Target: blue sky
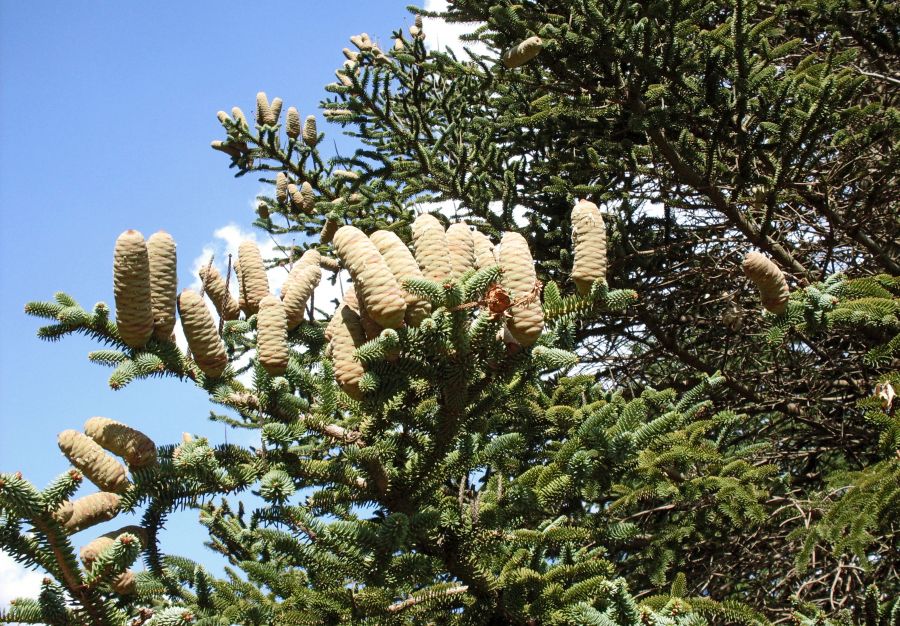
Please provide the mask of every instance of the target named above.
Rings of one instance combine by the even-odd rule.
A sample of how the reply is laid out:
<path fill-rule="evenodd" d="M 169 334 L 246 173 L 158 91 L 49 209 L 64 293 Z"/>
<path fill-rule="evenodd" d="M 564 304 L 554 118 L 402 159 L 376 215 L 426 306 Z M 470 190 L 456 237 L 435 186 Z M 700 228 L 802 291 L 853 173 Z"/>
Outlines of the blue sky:
<path fill-rule="evenodd" d="M 261 185 L 252 177 L 233 179 L 225 156 L 208 148 L 210 140 L 223 137 L 214 113 L 239 105 L 249 114 L 259 89 L 298 108 L 303 116 L 314 113 L 343 58 L 340 51 L 351 35 L 365 31 L 378 41 L 389 42 L 391 32 L 412 22 L 404 0 L 317 2 L 57 2 L 0 0 L 0 325 L 5 332 L 0 353 L 0 471 L 21 471 L 41 487 L 69 466 L 55 445 L 58 431 L 80 427 L 92 415 L 108 416 L 141 428 L 159 443 L 177 442 L 183 430 L 204 435 L 219 443 L 225 437 L 224 428 L 207 420 L 211 406 L 203 392 L 187 384 L 164 380 L 142 381 L 116 393 L 107 388 L 108 369 L 88 363 L 85 355 L 97 345 L 78 336 L 53 345 L 35 339 L 38 321 L 22 314 L 25 302 L 65 290 L 87 308 L 97 301 L 112 302 L 111 264 L 114 239 L 128 227 L 148 235 L 163 228 L 178 242 L 180 284 L 191 284 L 192 261 L 205 249 L 217 246 L 214 232 L 230 224 L 247 230 L 252 219 L 251 202 Z M 194 556 L 203 537 L 189 512 L 174 519 L 165 537 L 165 549 Z M 23 578 L 0 557 L 0 606 L 4 606 Z M 319 116 L 319 128 L 328 133 L 328 143 L 340 135 Z M 96 528 L 75 541 L 79 545 L 96 535 Z M 353 145 L 339 138 L 342 151 Z"/>

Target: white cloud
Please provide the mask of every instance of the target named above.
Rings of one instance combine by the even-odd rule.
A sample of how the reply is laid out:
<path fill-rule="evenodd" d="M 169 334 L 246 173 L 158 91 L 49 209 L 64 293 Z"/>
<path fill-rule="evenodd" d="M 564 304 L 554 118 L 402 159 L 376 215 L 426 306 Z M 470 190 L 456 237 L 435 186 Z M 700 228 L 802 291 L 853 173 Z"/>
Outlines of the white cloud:
<path fill-rule="evenodd" d="M 464 51 L 463 46 L 469 47 L 474 53 L 486 55 L 490 53 L 489 48 L 480 42 L 462 42 L 459 37 L 474 30 L 479 25 L 475 23 L 449 23 L 443 20 L 435 18 L 423 18 L 423 30 L 426 36 L 425 45 L 430 50 L 443 51 L 450 47 L 462 59 L 467 59 L 468 55 Z M 426 0 L 423 7 L 427 11 L 442 12 L 447 10 L 448 6 L 447 0 Z"/>
<path fill-rule="evenodd" d="M 44 577 L 42 573 L 30 570 L 19 564 L 7 553 L 0 551 L 0 608 L 7 609 L 11 600 L 23 597 L 36 598 L 40 591 L 41 583 Z"/>

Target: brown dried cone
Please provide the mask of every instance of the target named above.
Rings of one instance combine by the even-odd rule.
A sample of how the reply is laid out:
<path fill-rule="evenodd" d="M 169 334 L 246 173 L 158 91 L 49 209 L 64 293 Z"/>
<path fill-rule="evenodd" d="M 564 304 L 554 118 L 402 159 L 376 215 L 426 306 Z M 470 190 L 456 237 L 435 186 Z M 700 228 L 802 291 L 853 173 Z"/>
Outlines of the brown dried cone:
<path fill-rule="evenodd" d="M 226 284 L 217 269 L 213 266 L 209 265 L 205 265 L 200 269 L 199 274 L 202 281 L 205 293 L 209 296 L 215 307 L 220 317 L 226 320 L 233 320 L 238 319 L 240 312 L 240 308 L 227 288 Z"/>
<path fill-rule="evenodd" d="M 369 238 L 357 228 L 348 225 L 340 227 L 334 237 L 333 243 L 336 254 L 343 264 L 349 271 L 362 304 L 367 312 L 376 323 L 385 328 L 398 328 L 403 324 L 406 306 L 403 293 L 381 254 Z"/>
<path fill-rule="evenodd" d="M 283 102 L 281 98 L 277 97 L 272 100 L 270 105 L 271 117 L 273 125 L 278 123 L 283 105 Z"/>
<path fill-rule="evenodd" d="M 497 264 L 497 260 L 494 253 L 494 246 L 488 237 L 476 229 L 472 233 L 475 258 L 475 268 L 480 269 L 492 266 Z"/>
<path fill-rule="evenodd" d="M 526 241 L 523 236 L 515 232 L 507 232 L 502 238 L 500 248 L 500 264 L 503 271 L 501 284 L 512 300 L 534 296 L 531 302 L 519 304 L 509 309 L 510 317 L 507 321 L 507 326 L 511 334 L 521 346 L 528 347 L 534 344 L 540 336 L 543 328 L 543 315 L 539 295 L 534 293 L 537 281 L 533 260 Z"/>
<path fill-rule="evenodd" d="M 104 451 L 100 445 L 88 436 L 72 429 L 68 429 L 58 434 L 58 446 L 63 453 L 75 467 L 79 470 L 92 482 L 103 491 L 119 493 L 128 488 L 129 484 L 126 467 Z"/>
<path fill-rule="evenodd" d="M 194 360 L 202 372 L 208 376 L 215 377 L 221 376 L 228 363 L 228 359 L 223 341 L 219 336 L 217 327 L 207 306 L 200 295 L 191 289 L 184 289 L 178 299 L 178 308 L 186 338 Z"/>
<path fill-rule="evenodd" d="M 326 244 L 331 242 L 339 226 L 339 222 L 337 220 L 330 218 L 326 218 L 325 223 L 324 221 L 320 235 L 320 243 Z"/>
<path fill-rule="evenodd" d="M 434 215 L 425 213 L 417 216 L 412 225 L 412 234 L 416 260 L 425 278 L 442 284 L 449 278 L 451 271 L 447 239 L 443 227 Z"/>
<path fill-rule="evenodd" d="M 503 65 L 508 68 L 516 68 L 526 63 L 536 57 L 542 49 L 543 45 L 541 38 L 537 36 L 533 36 L 521 42 L 504 53 L 501 58 Z"/>
<path fill-rule="evenodd" d="M 314 115 L 308 115 L 305 121 L 302 135 L 304 143 L 313 148 L 318 142 L 318 136 L 316 119 Z"/>
<path fill-rule="evenodd" d="M 135 349 L 142 348 L 153 333 L 154 325 L 154 316 L 151 297 L 149 254 L 142 234 L 135 230 L 127 230 L 117 238 L 114 253 L 114 292 L 116 308 L 116 319 L 119 335 L 126 344 Z"/>
<path fill-rule="evenodd" d="M 412 278 L 423 278 L 423 274 L 410 250 L 396 234 L 390 231 L 380 230 L 371 235 L 370 238 L 382 255 L 387 265 L 401 286 L 404 280 Z M 407 306 L 405 316 L 406 323 L 412 326 L 417 326 L 430 312 L 430 304 L 416 295 L 404 291 L 404 296 Z"/>
<path fill-rule="evenodd" d="M 573 209 L 571 215 L 574 261 L 572 273 L 572 277 L 580 294 L 585 295 L 589 294 L 596 280 L 605 279 L 607 270 L 607 248 L 605 224 L 601 214 L 596 204 L 585 200 L 579 200 Z"/>
<path fill-rule="evenodd" d="M 451 274 L 451 279 L 457 279 L 467 271 L 474 268 L 475 262 L 474 242 L 471 229 L 465 222 L 450 224 L 446 232 L 447 243 L 450 256 Z"/>
<path fill-rule="evenodd" d="M 312 187 L 310 183 L 304 180 L 300 190 L 301 196 L 302 208 L 306 213 L 310 213 L 314 207 L 315 203 L 315 195 Z"/>
<path fill-rule="evenodd" d="M 259 302 L 270 293 L 266 271 L 260 251 L 256 243 L 250 240 L 245 240 L 239 246 L 239 268 L 238 275 L 240 286 L 240 307 L 248 316 L 258 312 Z"/>
<path fill-rule="evenodd" d="M 321 280 L 321 269 L 319 265 L 319 261 L 316 257 L 322 258 L 316 251 L 310 250 L 294 265 L 284 287 L 282 294 L 288 330 L 292 330 L 298 326 L 304 317 L 306 304 Z"/>
<path fill-rule="evenodd" d="M 151 295 L 151 301 L 154 317 L 154 336 L 161 340 L 166 341 L 171 339 L 176 320 L 177 276 L 177 264 L 176 245 L 171 235 L 162 230 L 152 235 L 147 242 L 147 247 L 149 260 Z"/>
<path fill-rule="evenodd" d="M 298 110 L 294 107 L 289 107 L 286 116 L 286 133 L 289 138 L 296 139 L 299 137 L 302 131 L 300 118 Z"/>
<path fill-rule="evenodd" d="M 63 525 L 66 531 L 71 534 L 114 518 L 119 510 L 121 499 L 118 494 L 102 491 L 79 498 L 72 503 L 72 515 Z"/>
<path fill-rule="evenodd" d="M 257 322 L 257 355 L 260 363 L 270 376 L 279 376 L 284 374 L 287 368 L 289 359 L 289 348 L 287 340 L 287 320 L 284 305 L 280 299 L 273 295 L 268 295 L 261 302 Z"/>
<path fill-rule="evenodd" d="M 361 325 L 359 315 L 348 306 L 343 303 L 336 311 L 326 330 L 326 335 L 329 339 L 328 352 L 333 361 L 335 377 L 341 389 L 350 397 L 359 400 L 362 395 L 359 389 L 359 382 L 364 373 L 362 365 L 354 356 L 354 351 L 366 341 L 365 334 Z"/>
<path fill-rule="evenodd" d="M 53 519 L 63 526 L 72 518 L 74 511 L 74 506 L 71 500 L 62 501 L 57 508 L 52 514 Z"/>
<path fill-rule="evenodd" d="M 155 443 L 143 433 L 120 422 L 104 417 L 92 417 L 84 424 L 84 433 L 105 449 L 123 458 L 130 468 L 139 468 L 151 465 L 156 461 L 157 452 Z"/>
<path fill-rule="evenodd" d="M 743 261 L 743 272 L 755 284 L 759 291 L 762 305 L 771 312 L 777 314 L 783 313 L 786 309 L 789 296 L 789 290 L 784 275 L 774 262 L 764 255 L 755 251 L 747 254 Z"/>
<path fill-rule="evenodd" d="M 258 92 L 256 99 L 256 120 L 258 125 L 262 126 L 275 124 L 275 119 L 265 92 Z"/>
<path fill-rule="evenodd" d="M 275 186 L 276 196 L 276 200 L 281 204 L 286 204 L 288 199 L 288 189 L 290 182 L 287 176 L 284 172 L 279 172 L 276 176 L 276 182 Z"/>

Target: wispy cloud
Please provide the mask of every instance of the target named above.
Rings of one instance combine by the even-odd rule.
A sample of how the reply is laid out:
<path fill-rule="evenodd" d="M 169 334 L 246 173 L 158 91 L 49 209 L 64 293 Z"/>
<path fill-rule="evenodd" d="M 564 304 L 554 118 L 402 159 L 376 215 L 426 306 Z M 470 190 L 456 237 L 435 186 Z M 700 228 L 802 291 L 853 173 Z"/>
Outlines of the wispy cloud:
<path fill-rule="evenodd" d="M 423 22 L 423 29 L 426 35 L 425 44 L 428 49 L 440 51 L 451 49 L 461 58 L 468 58 L 462 46 L 467 47 L 477 54 L 489 54 L 489 48 L 480 42 L 462 42 L 460 36 L 474 30 L 479 25 L 475 23 L 449 23 L 443 20 L 434 18 L 425 18 Z M 423 8 L 427 11 L 441 12 L 447 10 L 448 6 L 447 0 L 426 0 Z"/>
<path fill-rule="evenodd" d="M 23 597 L 37 597 L 40 591 L 40 587 L 44 574 L 26 568 L 18 563 L 7 553 L 0 551 L 0 608 L 7 609 L 11 600 Z"/>

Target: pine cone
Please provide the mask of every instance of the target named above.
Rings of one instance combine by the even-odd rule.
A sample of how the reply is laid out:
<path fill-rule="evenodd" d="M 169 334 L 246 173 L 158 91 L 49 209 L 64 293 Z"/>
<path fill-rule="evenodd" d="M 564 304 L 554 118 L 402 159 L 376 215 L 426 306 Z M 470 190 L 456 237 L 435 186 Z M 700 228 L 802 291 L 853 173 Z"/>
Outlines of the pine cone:
<path fill-rule="evenodd" d="M 459 278 L 467 271 L 475 267 L 475 261 L 474 242 L 471 229 L 465 222 L 450 224 L 446 232 L 446 236 L 450 258 L 451 272 L 451 278 L 455 280 Z"/>
<path fill-rule="evenodd" d="M 365 372 L 359 361 L 354 358 L 354 351 L 365 342 L 365 335 L 358 315 L 348 306 L 342 304 L 336 311 L 326 330 L 326 335 L 329 339 L 329 354 L 333 360 L 335 377 L 341 389 L 350 397 L 359 400 L 362 396 L 359 387 L 359 382 Z"/>
<path fill-rule="evenodd" d="M 501 58 L 504 66 L 508 68 L 516 68 L 526 63 L 536 57 L 542 49 L 543 43 L 540 37 L 534 36 L 521 42 L 504 53 Z"/>
<path fill-rule="evenodd" d="M 399 328 L 403 323 L 406 306 L 402 291 L 380 252 L 363 232 L 352 226 L 343 226 L 336 232 L 333 243 L 335 251 L 342 263 L 349 271 L 365 309 L 376 323 L 385 328 Z"/>
<path fill-rule="evenodd" d="M 326 256 L 322 256 L 320 263 L 321 268 L 331 272 L 335 273 L 339 272 L 342 268 L 340 262 L 336 259 Z"/>
<path fill-rule="evenodd" d="M 287 319 L 282 301 L 273 295 L 269 295 L 261 300 L 257 321 L 257 353 L 259 361 L 262 366 L 270 376 L 279 376 L 284 374 L 288 366 L 289 354 L 289 348 L 287 340 Z"/>
<path fill-rule="evenodd" d="M 103 491 L 119 493 L 128 488 L 129 484 L 126 467 L 108 454 L 91 438 L 77 431 L 69 429 L 60 433 L 58 437 L 59 448 L 74 466 Z"/>
<path fill-rule="evenodd" d="M 245 131 L 250 129 L 245 115 L 239 107 L 236 106 L 232 108 L 232 116 L 236 122 L 238 122 Z"/>
<path fill-rule="evenodd" d="M 239 246 L 239 268 L 238 275 L 240 286 L 240 308 L 249 316 L 258 311 L 260 301 L 269 294 L 269 286 L 266 271 L 260 251 L 256 243 L 250 240 L 245 240 Z"/>
<path fill-rule="evenodd" d="M 120 496 L 115 493 L 101 491 L 79 498 L 72 503 L 72 515 L 63 525 L 66 531 L 72 534 L 114 518 L 118 512 L 121 502 Z"/>
<path fill-rule="evenodd" d="M 339 226 L 339 222 L 336 220 L 329 217 L 324 221 L 320 236 L 320 243 L 327 244 L 331 242 Z"/>
<path fill-rule="evenodd" d="M 304 317 L 306 304 L 321 280 L 321 269 L 319 265 L 321 257 L 317 251 L 309 249 L 293 267 L 283 289 L 282 294 L 288 330 L 292 330 L 298 326 Z"/>
<path fill-rule="evenodd" d="M 215 307 L 220 317 L 227 321 L 238 319 L 240 312 L 240 308 L 227 288 L 225 282 L 216 268 L 210 265 L 205 265 L 200 269 L 199 274 L 202 281 L 205 293 L 209 296 Z"/>
<path fill-rule="evenodd" d="M 451 276 L 451 270 L 448 245 L 446 235 L 442 226 L 435 216 L 426 213 L 418 216 L 412 224 L 412 234 L 415 253 L 415 257 L 425 278 L 442 284 Z"/>
<path fill-rule="evenodd" d="M 383 329 L 371 316 L 367 311 L 364 303 L 360 301 L 358 293 L 352 284 L 345 293 L 343 303 L 355 312 L 359 316 L 360 324 L 364 332 L 366 341 L 378 337 Z"/>
<path fill-rule="evenodd" d="M 275 187 L 276 193 L 276 199 L 278 203 L 283 205 L 287 203 L 288 199 L 288 189 L 290 182 L 287 176 L 284 172 L 279 172 L 276 176 L 276 183 Z"/>
<path fill-rule="evenodd" d="M 172 236 L 162 230 L 151 236 L 147 242 L 150 275 L 151 295 L 151 301 L 154 317 L 154 334 L 158 339 L 170 342 L 176 321 L 177 273 L 177 264 L 176 245 Z"/>
<path fill-rule="evenodd" d="M 299 137 L 302 131 L 300 118 L 298 110 L 294 107 L 289 107 L 286 116 L 286 133 L 289 138 L 296 139 Z"/>
<path fill-rule="evenodd" d="M 142 348 L 153 333 L 154 327 L 154 316 L 151 297 L 150 271 L 148 250 L 142 234 L 135 230 L 128 230 L 121 234 L 116 241 L 114 256 L 114 290 L 116 309 L 116 321 L 120 337 L 129 346 L 135 349 Z"/>
<path fill-rule="evenodd" d="M 199 294 L 190 289 L 184 289 L 178 299 L 178 309 L 182 322 L 183 329 L 194 360 L 202 372 L 211 377 L 220 377 L 228 364 L 228 359 L 223 341 L 219 336 L 217 327 L 207 306 Z"/>
<path fill-rule="evenodd" d="M 259 126 L 267 126 L 275 124 L 275 120 L 265 92 L 258 92 L 256 100 L 256 121 Z"/>
<path fill-rule="evenodd" d="M 271 125 L 278 124 L 280 117 L 281 111 L 283 106 L 283 102 L 281 98 L 277 97 L 272 100 L 270 105 L 271 119 L 272 120 Z"/>
<path fill-rule="evenodd" d="M 92 417 L 84 424 L 84 433 L 105 449 L 123 458 L 130 468 L 141 468 L 155 463 L 157 456 L 156 446 L 152 440 L 143 433 L 115 420 L 103 417 Z"/>
<path fill-rule="evenodd" d="M 423 274 L 409 249 L 397 235 L 391 231 L 379 230 L 370 236 L 371 240 L 382 255 L 387 265 L 400 286 L 405 279 L 415 278 L 423 278 Z M 405 317 L 406 323 L 412 326 L 417 326 L 430 312 L 430 303 L 413 294 L 404 291 L 404 297 L 407 305 Z"/>
<path fill-rule="evenodd" d="M 308 115 L 305 121 L 302 135 L 304 143 L 313 148 L 318 142 L 318 136 L 316 119 L 314 115 Z"/>
<path fill-rule="evenodd" d="M 757 252 L 749 252 L 743 260 L 743 272 L 759 289 L 762 306 L 774 314 L 781 314 L 786 310 L 789 294 L 789 289 L 782 271 L 766 256 Z"/>
<path fill-rule="evenodd" d="M 523 236 L 515 232 L 506 232 L 502 238 L 500 248 L 500 264 L 503 270 L 502 285 L 513 301 L 534 294 L 534 298 L 533 302 L 516 305 L 508 310 L 512 317 L 506 321 L 509 331 L 521 346 L 528 347 L 534 344 L 540 336 L 543 328 L 543 315 L 539 297 L 534 292 L 537 283 L 537 279 L 533 260 L 526 241 Z"/>
<path fill-rule="evenodd" d="M 116 539 L 123 534 L 131 534 L 138 538 L 138 539 L 143 550 L 148 546 L 149 539 L 147 531 L 142 526 L 130 525 L 103 534 L 93 540 L 79 550 L 79 556 L 86 569 L 90 570 L 93 564 L 102 553 L 112 546 Z"/>
<path fill-rule="evenodd" d="M 306 181 L 304 181 L 301 186 L 300 192 L 301 196 L 301 207 L 304 212 L 308 214 L 311 213 L 315 205 L 315 195 L 312 187 L 310 183 Z"/>
<path fill-rule="evenodd" d="M 476 229 L 472 233 L 475 258 L 475 267 L 478 269 L 483 269 L 497 264 L 497 260 L 494 253 L 494 246 L 488 237 Z"/>
<path fill-rule="evenodd" d="M 571 215 L 574 262 L 572 273 L 572 277 L 579 292 L 584 296 L 589 294 L 595 281 L 606 278 L 607 264 L 607 249 L 605 224 L 598 208 L 594 203 L 580 199 L 573 209 Z"/>
<path fill-rule="evenodd" d="M 301 191 L 295 184 L 292 183 L 287 185 L 287 193 L 290 199 L 291 208 L 297 210 L 302 210 L 304 200 Z"/>
<path fill-rule="evenodd" d="M 55 511 L 52 514 L 53 519 L 61 525 L 65 525 L 71 518 L 74 512 L 74 507 L 73 502 L 69 500 L 65 500 L 59 504 Z"/>

